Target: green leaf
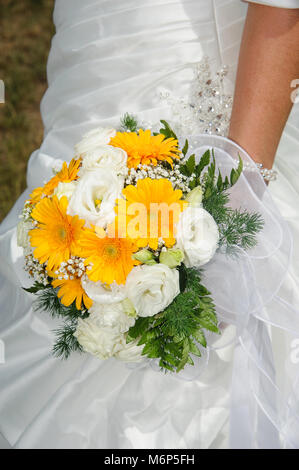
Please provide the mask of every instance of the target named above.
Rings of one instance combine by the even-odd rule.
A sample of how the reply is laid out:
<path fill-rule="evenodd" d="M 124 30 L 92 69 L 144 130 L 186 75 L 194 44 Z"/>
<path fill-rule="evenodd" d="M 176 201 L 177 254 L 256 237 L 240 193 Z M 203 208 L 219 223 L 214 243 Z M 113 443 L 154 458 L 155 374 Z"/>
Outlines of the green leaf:
<path fill-rule="evenodd" d="M 202 298 L 202 296 L 206 296 L 211 294 L 204 286 L 200 284 L 198 287 L 198 293 Z"/>
<path fill-rule="evenodd" d="M 159 362 L 159 366 L 160 366 L 162 370 L 165 369 L 166 369 L 172 372 L 174 371 L 174 367 L 173 367 L 170 365 L 165 361 L 162 360 L 162 358 Z"/>
<path fill-rule="evenodd" d="M 146 343 L 149 342 L 157 337 L 157 333 L 155 329 L 150 329 L 152 330 L 147 330 L 142 334 L 140 339 L 138 343 L 138 345 L 141 345 Z"/>
<path fill-rule="evenodd" d="M 190 177 L 194 172 L 196 167 L 195 162 L 195 154 L 192 154 L 185 163 L 180 165 L 180 171 L 183 175 L 188 176 Z M 194 183 L 196 183 L 195 179 L 194 181 L 193 179 Z"/>
<path fill-rule="evenodd" d="M 178 345 L 171 341 L 172 342 L 168 342 L 166 341 L 165 343 L 164 350 L 169 353 L 173 355 L 171 356 L 176 356 L 178 349 Z"/>
<path fill-rule="evenodd" d="M 128 334 L 127 339 L 129 342 L 134 340 L 142 335 L 147 329 L 149 325 L 150 321 L 150 317 L 139 317 L 136 321 L 134 326 L 130 328 Z"/>
<path fill-rule="evenodd" d="M 217 187 L 219 191 L 222 191 L 224 186 L 222 178 L 220 171 L 219 172 L 217 183 Z"/>
<path fill-rule="evenodd" d="M 158 340 L 150 340 L 150 341 L 146 343 L 145 347 L 143 348 L 142 355 L 147 355 L 147 357 L 152 358 L 159 358 L 161 354 L 160 348 L 160 344 Z"/>
<path fill-rule="evenodd" d="M 212 194 L 212 189 L 209 187 L 207 187 L 204 193 L 204 198 L 205 200 L 210 198 Z"/>
<path fill-rule="evenodd" d="M 195 154 L 192 154 L 187 161 L 185 165 L 187 170 L 188 176 L 191 176 L 195 169 Z"/>
<path fill-rule="evenodd" d="M 184 334 L 173 334 L 173 333 L 169 331 L 170 336 L 174 337 L 173 338 L 174 343 L 180 343 L 185 339 L 186 335 Z"/>
<path fill-rule="evenodd" d="M 196 167 L 196 175 L 199 176 L 204 168 L 204 167 L 208 165 L 210 161 L 211 153 L 209 149 L 202 155 L 202 156 L 197 166 Z"/>
<path fill-rule="evenodd" d="M 215 308 L 212 299 L 208 298 L 202 298 L 200 302 L 200 306 L 202 309 L 200 312 L 200 318 L 205 318 L 216 325 L 217 325 L 218 321 L 217 316 L 215 312 Z M 210 300 L 209 304 L 206 303 L 207 300 Z"/>
<path fill-rule="evenodd" d="M 183 155 L 186 156 L 187 152 L 188 152 L 189 144 L 187 139 L 186 138 L 184 146 L 182 150 Z"/>
<path fill-rule="evenodd" d="M 48 284 L 45 286 L 44 284 L 37 282 L 36 282 L 29 288 L 22 288 L 24 291 L 35 294 L 36 293 L 42 290 L 49 288 L 49 284 Z"/>
<path fill-rule="evenodd" d="M 202 327 L 208 330 L 216 333 L 220 333 L 220 332 L 217 326 L 216 327 L 215 318 L 217 323 L 217 321 L 215 315 L 210 312 L 202 312 L 199 316 L 199 323 L 201 326 Z"/>
<path fill-rule="evenodd" d="M 243 162 L 239 154 L 239 162 L 238 167 L 236 170 L 234 169 L 231 170 L 230 179 L 230 183 L 232 187 L 238 180 L 243 170 Z"/>
<path fill-rule="evenodd" d="M 200 301 L 200 305 L 203 309 L 207 308 L 207 304 L 212 304 L 213 302 L 211 298 L 209 297 L 203 297 Z"/>
<path fill-rule="evenodd" d="M 179 372 L 184 368 L 188 361 L 190 348 L 189 342 L 187 337 L 183 343 L 182 359 L 181 360 L 177 367 L 177 368 L 176 372 L 178 373 Z"/>
<path fill-rule="evenodd" d="M 177 140 L 178 140 L 177 136 L 176 135 L 167 122 L 168 121 L 162 120 L 160 120 L 161 124 L 165 127 L 163 127 L 160 129 L 160 133 L 164 135 L 166 139 L 167 138 L 173 138 Z"/>
<path fill-rule="evenodd" d="M 168 354 L 166 353 L 163 357 L 165 362 L 166 361 L 171 365 L 175 367 L 177 367 L 179 363 L 178 359 L 174 356 L 170 354 Z"/>
<path fill-rule="evenodd" d="M 193 334 L 194 339 L 200 343 L 203 347 L 206 347 L 207 345 L 206 339 L 203 330 L 200 328 L 195 332 Z"/>
<path fill-rule="evenodd" d="M 193 366 L 194 366 L 194 362 L 191 356 L 188 356 L 188 360 L 187 363 Z"/>
<path fill-rule="evenodd" d="M 187 284 L 187 273 L 185 265 L 182 263 L 179 267 L 178 265 L 179 277 L 180 292 L 184 292 L 186 288 Z"/>
<path fill-rule="evenodd" d="M 193 180 L 189 182 L 189 186 L 190 190 L 194 189 L 197 185 L 197 180 L 196 178 L 194 179 Z"/>
<path fill-rule="evenodd" d="M 189 355 L 185 356 L 184 356 L 178 366 L 176 370 L 177 374 L 178 373 L 182 370 L 183 370 L 186 364 L 188 363 L 189 359 Z"/>
<path fill-rule="evenodd" d="M 191 340 L 193 339 L 189 339 L 189 343 L 190 353 L 191 353 L 199 357 L 201 357 L 201 352 L 197 345 Z"/>

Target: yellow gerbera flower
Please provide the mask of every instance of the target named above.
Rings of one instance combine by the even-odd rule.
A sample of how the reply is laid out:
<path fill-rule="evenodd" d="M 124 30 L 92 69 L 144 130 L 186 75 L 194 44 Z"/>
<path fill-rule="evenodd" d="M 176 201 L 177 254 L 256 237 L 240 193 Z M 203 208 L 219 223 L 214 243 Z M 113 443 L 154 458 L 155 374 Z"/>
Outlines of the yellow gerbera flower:
<path fill-rule="evenodd" d="M 125 234 L 133 239 L 137 238 L 136 242 L 139 247 L 143 247 L 147 245 L 155 251 L 158 247 L 159 238 L 163 239 L 166 246 L 171 248 L 175 243 L 175 227 L 179 219 L 179 215 L 188 205 L 187 201 L 182 200 L 182 190 L 174 190 L 170 181 L 166 179 L 154 179 L 146 178 L 137 181 L 137 186 L 128 185 L 122 192 L 126 200 L 120 199 L 117 202 L 116 212 L 117 214 L 116 222 L 122 232 L 124 231 L 123 227 L 125 226 Z"/>
<path fill-rule="evenodd" d="M 65 183 L 70 182 L 76 179 L 81 162 L 81 159 L 72 159 L 68 166 L 66 162 L 63 162 L 62 168 L 55 176 L 51 178 L 48 183 L 44 186 L 43 191 L 45 195 L 49 195 L 53 194 L 54 189 L 58 186 L 59 182 L 63 182 Z"/>
<path fill-rule="evenodd" d="M 43 192 L 43 187 L 37 187 L 39 188 L 35 188 L 33 192 L 30 195 L 30 201 L 33 205 L 34 204 L 38 203 L 41 199 L 44 193 Z"/>
<path fill-rule="evenodd" d="M 179 159 L 178 141 L 173 138 L 167 138 L 167 140 L 163 134 L 160 134 L 153 136 L 150 130 L 144 130 L 140 129 L 138 133 L 134 132 L 117 132 L 115 136 L 111 138 L 110 145 L 121 148 L 121 149 L 125 150 L 128 156 L 127 165 L 129 167 L 137 168 L 139 164 L 153 165 L 156 166 L 158 161 L 167 161 L 172 166 L 174 158 Z"/>
<path fill-rule="evenodd" d="M 118 237 L 117 230 L 115 235 L 109 232 L 109 226 L 107 235 L 104 230 L 95 226 L 91 229 L 84 229 L 79 242 L 80 250 L 80 256 L 86 259 L 84 263 L 88 267 L 87 274 L 90 280 L 95 282 L 100 281 L 109 285 L 115 281 L 118 284 L 124 284 L 129 273 L 135 265 L 140 263 L 132 258 L 132 254 L 136 252 L 138 248 L 129 238 Z"/>
<path fill-rule="evenodd" d="M 60 299 L 62 304 L 66 306 L 70 306 L 76 300 L 76 307 L 79 311 L 82 307 L 82 301 L 87 310 L 92 306 L 92 301 L 85 292 L 82 286 L 80 278 L 75 277 L 74 279 L 54 279 L 52 282 L 53 287 L 56 288 L 58 287 L 59 289 L 57 294 Z"/>
<path fill-rule="evenodd" d="M 38 222 L 37 228 L 33 229 L 29 233 L 32 247 L 35 247 L 34 256 L 42 263 L 48 262 L 47 269 L 49 271 L 55 270 L 63 261 L 67 261 L 71 255 L 75 253 L 77 246 L 77 242 L 80 236 L 82 228 L 85 222 L 76 216 L 72 217 L 66 213 L 68 202 L 67 198 L 64 196 L 59 200 L 56 195 L 52 198 L 44 198 L 36 205 L 31 214 L 32 218 Z"/>
<path fill-rule="evenodd" d="M 63 163 L 62 169 L 45 184 L 44 187 L 39 187 L 34 190 L 30 196 L 30 202 L 34 204 L 38 203 L 42 198 L 44 196 L 51 196 L 56 188 L 61 181 L 65 183 L 70 182 L 76 179 L 81 162 L 81 159 L 72 159 L 68 166 L 66 162 Z"/>

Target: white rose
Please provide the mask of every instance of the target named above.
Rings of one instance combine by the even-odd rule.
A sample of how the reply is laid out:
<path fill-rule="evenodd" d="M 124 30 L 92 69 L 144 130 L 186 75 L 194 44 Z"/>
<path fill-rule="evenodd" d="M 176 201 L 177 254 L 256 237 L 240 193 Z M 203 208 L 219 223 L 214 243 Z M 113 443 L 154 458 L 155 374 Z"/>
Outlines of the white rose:
<path fill-rule="evenodd" d="M 54 193 L 58 198 L 59 199 L 64 196 L 66 196 L 69 201 L 73 193 L 76 188 L 77 183 L 73 182 L 63 183 L 65 182 L 59 182 L 58 186 L 55 188 Z"/>
<path fill-rule="evenodd" d="M 123 179 L 119 178 L 112 172 L 109 169 L 99 168 L 93 171 L 85 173 L 79 180 L 76 188 L 69 202 L 68 211 L 69 215 L 77 215 L 85 220 L 87 226 L 91 224 L 104 227 L 113 221 L 115 217 L 114 207 L 117 198 L 120 198 L 123 187 Z"/>
<path fill-rule="evenodd" d="M 99 304 L 94 302 L 92 306 L 89 310 L 90 314 L 95 316 L 97 319 L 97 325 L 104 327 L 111 327 L 115 332 L 119 333 L 124 333 L 128 331 L 135 323 L 135 318 L 126 314 L 123 307 L 122 303 L 104 304 Z"/>
<path fill-rule="evenodd" d="M 81 280 L 82 287 L 88 296 L 95 302 L 103 304 L 107 304 L 121 302 L 126 298 L 126 294 L 124 286 L 113 283 L 109 286 L 104 284 L 100 281 L 96 282 L 91 281 L 87 276 L 83 276 Z"/>
<path fill-rule="evenodd" d="M 108 326 L 105 327 L 99 324 L 100 315 L 90 315 L 88 318 L 84 319 L 79 318 L 77 328 L 74 334 L 84 351 L 96 356 L 101 359 L 107 359 L 123 348 L 124 335 L 120 334 L 114 329 Z"/>
<path fill-rule="evenodd" d="M 142 317 L 152 316 L 164 310 L 173 300 L 179 293 L 179 274 L 177 270 L 171 269 L 167 266 L 163 264 L 158 264 L 154 265 L 145 265 L 134 267 L 127 277 L 126 286 L 127 295 L 133 304 L 138 315 Z"/>
<path fill-rule="evenodd" d="M 218 245 L 219 239 L 219 234 L 218 227 L 214 219 L 205 209 L 197 207 L 187 207 L 181 214 L 177 227 L 177 231 L 176 235 L 177 245 L 185 254 L 184 262 L 187 267 L 198 267 L 208 263 L 214 255 Z"/>
<path fill-rule="evenodd" d="M 30 239 L 28 233 L 30 230 L 34 228 L 32 222 L 30 221 L 26 221 L 22 220 L 18 223 L 17 228 L 17 245 L 27 250 L 30 246 L 31 247 L 30 243 Z"/>
<path fill-rule="evenodd" d="M 116 135 L 116 130 L 112 128 L 97 128 L 90 131 L 84 135 L 82 139 L 79 143 L 75 145 L 75 153 L 76 157 L 80 157 L 84 159 L 87 152 L 93 151 L 96 147 L 109 144 L 111 138 Z"/>
<path fill-rule="evenodd" d="M 79 175 L 81 176 L 87 171 L 93 170 L 96 168 L 108 168 L 113 171 L 117 174 L 122 175 L 126 175 L 127 171 L 127 155 L 125 151 L 119 148 L 114 147 L 109 145 L 103 145 L 95 148 L 90 151 L 86 152 L 85 156 L 82 162 L 82 166 L 79 171 Z"/>
<path fill-rule="evenodd" d="M 121 304 L 116 304 L 104 305 L 94 303 L 90 310 L 90 316 L 85 319 L 78 319 L 78 323 L 76 331 L 74 334 L 84 351 L 96 356 L 101 359 L 106 359 L 114 355 L 127 348 L 125 334 L 129 329 L 135 323 L 135 319 L 125 314 Z M 136 358 L 136 351 L 132 350 L 130 355 L 127 351 L 128 358 L 135 362 L 134 357 Z"/>
<path fill-rule="evenodd" d="M 137 345 L 138 341 L 137 340 L 127 344 L 125 343 L 123 344 L 123 348 L 117 352 L 115 353 L 115 357 L 120 360 L 126 362 L 139 362 L 143 360 L 144 360 L 144 356 L 141 355 L 144 345 L 140 346 Z"/>

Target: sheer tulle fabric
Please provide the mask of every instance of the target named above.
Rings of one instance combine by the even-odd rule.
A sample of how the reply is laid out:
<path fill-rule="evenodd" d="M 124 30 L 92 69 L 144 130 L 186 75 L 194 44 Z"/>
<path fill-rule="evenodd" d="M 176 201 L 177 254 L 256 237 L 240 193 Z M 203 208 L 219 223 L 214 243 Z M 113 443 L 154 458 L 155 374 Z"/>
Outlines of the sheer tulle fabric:
<path fill-rule="evenodd" d="M 246 152 L 234 143 L 222 137 L 200 135 L 188 137 L 191 152 L 199 156 L 208 148 L 214 149 L 216 162 L 223 175 L 228 174 L 240 155 L 246 167 L 239 181 L 230 192 L 230 205 L 235 208 L 241 208 L 260 213 L 264 221 L 263 231 L 259 234 L 257 247 L 247 252 L 241 249 L 237 249 L 233 258 L 220 250 L 204 269 L 203 281 L 213 295 L 222 331 L 220 340 L 216 335 L 208 335 L 208 350 L 203 352 L 203 357 L 197 361 L 196 368 L 188 365 L 178 378 L 182 380 L 198 380 L 205 372 L 206 367 L 213 367 L 209 360 L 211 351 L 223 352 L 232 344 L 237 345 L 238 361 L 242 355 L 248 375 L 247 405 L 249 410 L 250 397 L 254 397 L 260 409 L 269 418 L 257 426 L 247 420 L 248 432 L 256 435 L 257 445 L 272 447 L 278 446 L 279 434 L 287 447 L 298 447 L 299 429 L 299 414 L 294 405 L 299 398 L 296 386 L 299 380 L 299 367 L 290 370 L 287 363 L 284 372 L 284 379 L 293 385 L 293 389 L 287 391 L 279 386 L 276 379 L 274 353 L 283 354 L 283 349 L 271 341 L 271 326 L 299 337 L 299 309 L 281 295 L 283 283 L 289 282 L 288 274 L 290 270 L 293 251 L 293 239 L 287 224 L 280 215 L 254 163 Z M 238 411 L 240 397 L 232 390 L 236 401 L 232 400 L 231 411 L 232 434 L 241 447 L 245 446 L 246 439 L 238 437 L 239 419 L 233 420 Z M 235 360 L 234 376 L 235 383 L 240 385 L 242 373 Z M 151 361 L 154 370 L 159 370 L 155 361 Z M 272 431 L 268 420 L 273 424 Z M 241 387 L 245 393 L 244 383 Z"/>
<path fill-rule="evenodd" d="M 291 262 L 292 243 L 288 227 L 275 206 L 259 175 L 255 172 L 247 172 L 231 193 L 236 207 L 245 204 L 263 213 L 266 223 L 256 250 L 231 260 L 220 252 L 205 270 L 205 280 L 215 297 L 223 331 L 221 338 L 210 337 L 211 346 L 201 362 L 198 376 L 187 374 L 181 377 L 160 374 L 147 363 L 142 368 L 130 367 L 113 359 L 103 362 L 90 356 L 74 354 L 66 363 L 53 358 L 51 352 L 56 322 L 43 313 L 32 311 L 32 297 L 20 288 L 31 284 L 23 270 L 22 250 L 16 246 L 16 228 L 18 213 L 31 190 L 52 176 L 52 166 L 72 158 L 74 145 L 86 131 L 100 125 L 117 125 L 122 114 L 128 110 L 153 123 L 170 116 L 170 109 L 158 100 L 160 87 L 180 96 L 186 95 L 192 76 L 190 65 L 208 54 L 216 70 L 224 63 L 230 66 L 232 79 L 235 70 L 246 5 L 240 1 L 163 0 L 58 0 L 55 6 L 54 16 L 57 32 L 53 39 L 48 65 L 49 87 L 40 106 L 46 133 L 42 145 L 30 158 L 27 177 L 29 187 L 0 227 L 0 290 L 1 298 L 0 337 L 5 345 L 5 364 L 0 365 L 0 431 L 15 447 L 126 448 L 168 448 L 279 447 L 280 435 L 286 447 L 299 447 L 297 365 L 291 361 L 291 340 L 299 336 L 297 313 L 299 265 Z M 299 229 L 297 201 L 298 195 L 298 164 L 294 156 L 299 149 L 298 110 L 294 109 L 284 134 L 278 154 L 279 181 L 273 185 L 271 190 L 296 239 Z M 251 159 L 240 149 L 223 138 L 200 136 L 191 139 L 200 153 L 206 146 L 215 147 L 218 164 L 228 170 L 240 152 L 245 161 Z M 293 252 L 298 253 L 298 243 Z"/>

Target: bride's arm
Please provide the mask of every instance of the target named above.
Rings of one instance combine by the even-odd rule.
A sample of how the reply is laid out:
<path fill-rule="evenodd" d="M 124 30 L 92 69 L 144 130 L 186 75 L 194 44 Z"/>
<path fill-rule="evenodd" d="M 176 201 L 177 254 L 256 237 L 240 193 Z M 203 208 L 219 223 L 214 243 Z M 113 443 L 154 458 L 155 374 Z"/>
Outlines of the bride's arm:
<path fill-rule="evenodd" d="M 284 127 L 292 106 L 291 94 L 295 89 L 290 87 L 292 80 L 299 79 L 299 8 L 293 9 L 276 8 L 252 3 L 248 5 L 248 11 L 244 29 L 240 52 L 235 93 L 229 137 L 245 149 L 256 161 L 261 163 L 268 168 L 272 167 L 277 147 Z"/>

